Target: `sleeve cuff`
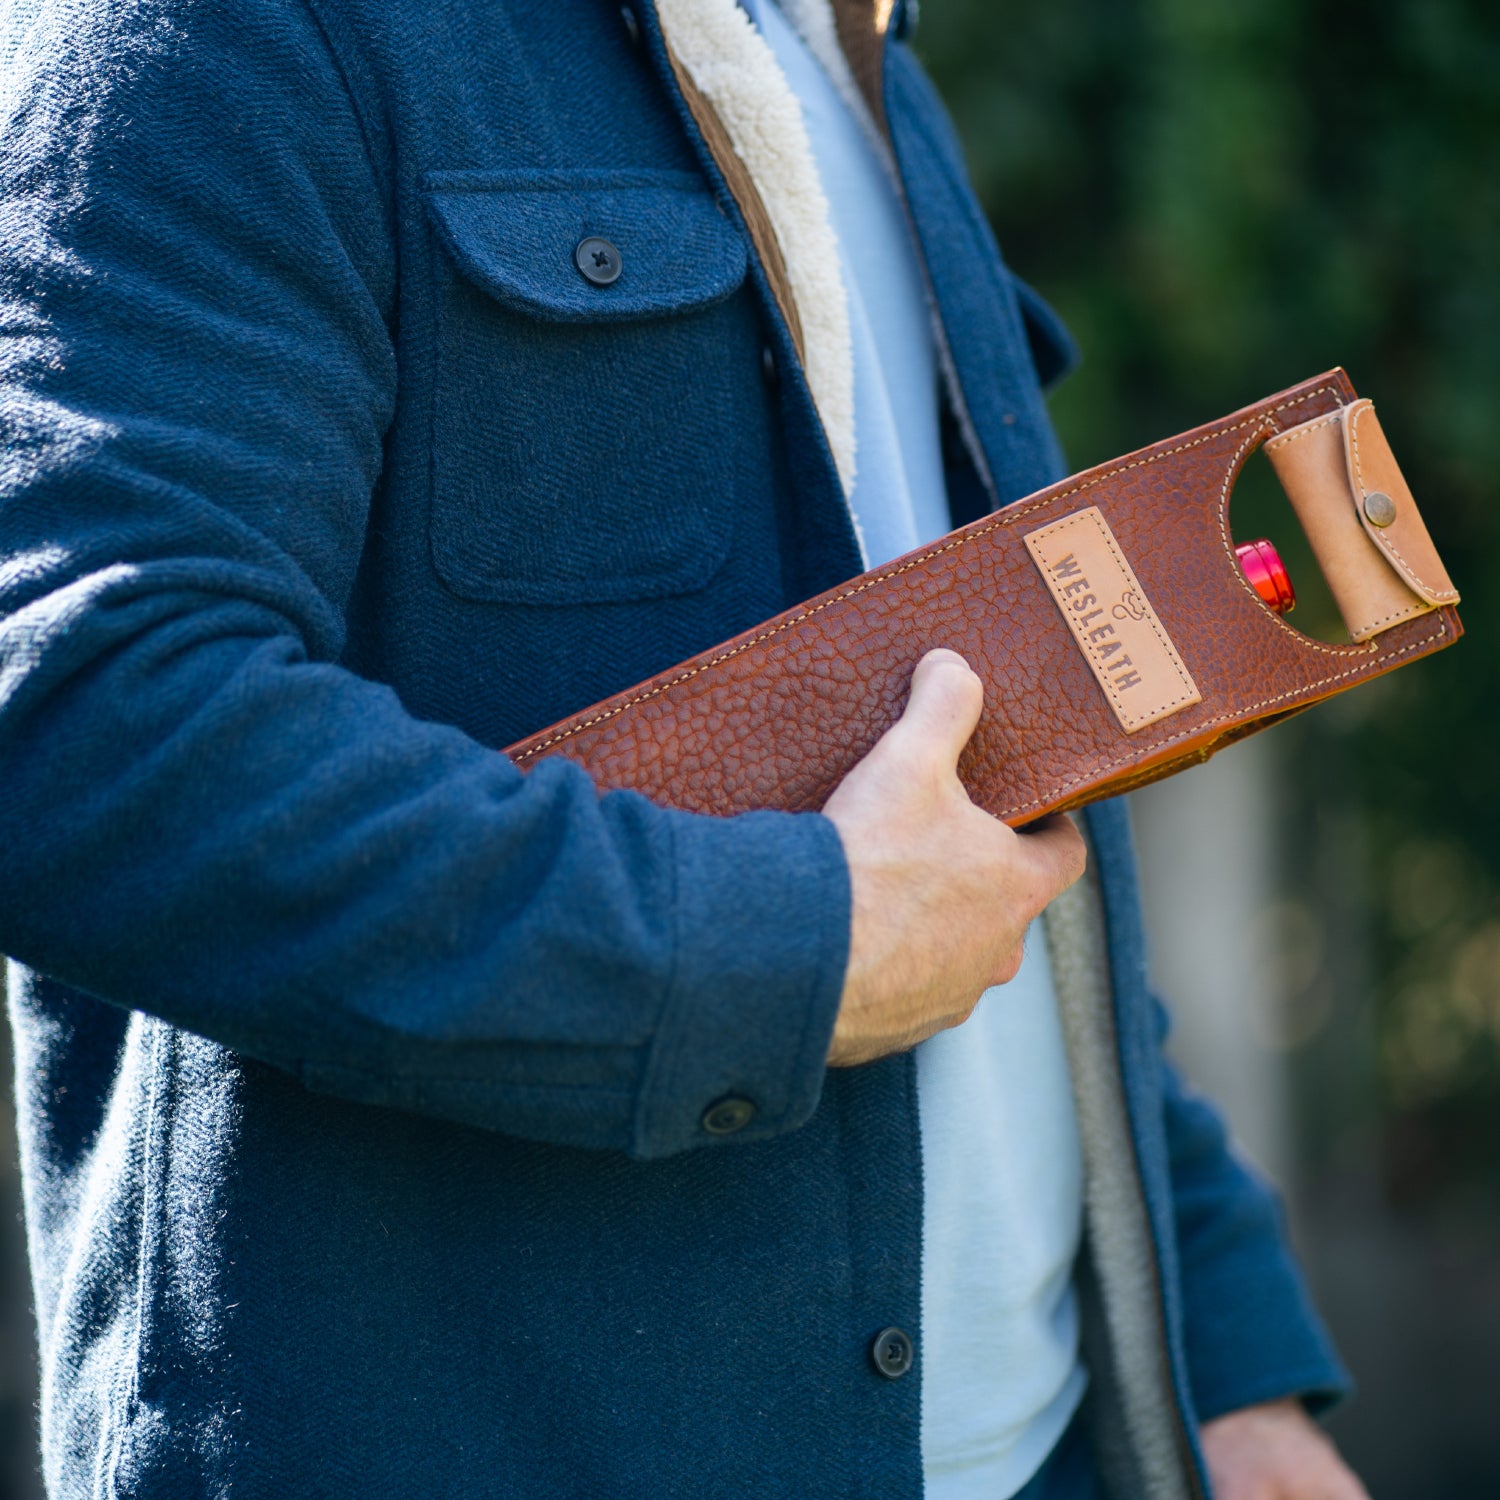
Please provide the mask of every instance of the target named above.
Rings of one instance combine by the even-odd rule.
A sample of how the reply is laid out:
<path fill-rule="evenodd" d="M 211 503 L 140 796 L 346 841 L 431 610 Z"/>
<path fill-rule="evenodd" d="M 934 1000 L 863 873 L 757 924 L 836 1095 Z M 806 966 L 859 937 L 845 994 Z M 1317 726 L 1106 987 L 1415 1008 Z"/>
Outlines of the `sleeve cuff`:
<path fill-rule="evenodd" d="M 644 1159 L 715 1143 L 747 1143 L 770 1138 L 803 1125 L 818 1105 L 848 957 L 851 900 L 847 865 L 837 831 L 827 819 L 814 814 L 753 813 L 727 820 L 674 815 L 676 958 L 674 973 L 642 1081 L 633 1136 L 633 1154 Z"/>
<path fill-rule="evenodd" d="M 1352 1383 L 1311 1303 L 1301 1276 L 1283 1248 L 1275 1256 L 1251 1267 L 1247 1257 L 1214 1287 L 1195 1286 L 1187 1321 L 1190 1332 L 1187 1351 L 1195 1409 L 1201 1422 L 1253 1405 L 1289 1397 L 1300 1398 L 1314 1416 L 1329 1410 L 1350 1395 Z"/>

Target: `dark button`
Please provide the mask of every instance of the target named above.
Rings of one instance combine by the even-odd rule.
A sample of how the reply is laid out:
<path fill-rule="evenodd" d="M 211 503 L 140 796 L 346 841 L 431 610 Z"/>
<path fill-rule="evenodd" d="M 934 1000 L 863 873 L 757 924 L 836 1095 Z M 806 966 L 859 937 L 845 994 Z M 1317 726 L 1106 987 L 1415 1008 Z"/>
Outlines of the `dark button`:
<path fill-rule="evenodd" d="M 736 1133 L 750 1123 L 757 1113 L 756 1105 L 748 1099 L 735 1096 L 727 1096 L 713 1103 L 703 1115 L 701 1123 L 706 1132 L 716 1135 L 726 1135 Z"/>
<path fill-rule="evenodd" d="M 915 1354 L 914 1345 L 908 1334 L 896 1327 L 888 1327 L 876 1335 L 871 1347 L 871 1356 L 878 1372 L 889 1379 L 897 1379 L 905 1375 L 913 1366 Z"/>
<path fill-rule="evenodd" d="M 761 365 L 763 377 L 767 385 L 773 387 L 778 383 L 779 375 L 776 357 L 773 348 L 768 344 L 763 347 L 761 355 Z"/>
<path fill-rule="evenodd" d="M 640 25 L 634 10 L 630 5 L 623 5 L 620 9 L 620 16 L 632 45 L 639 47 L 641 39 Z"/>
<path fill-rule="evenodd" d="M 622 270 L 622 258 L 616 246 L 607 240 L 596 237 L 590 237 L 581 242 L 576 249 L 574 259 L 578 268 L 587 280 L 598 286 L 608 286 L 618 279 Z"/>

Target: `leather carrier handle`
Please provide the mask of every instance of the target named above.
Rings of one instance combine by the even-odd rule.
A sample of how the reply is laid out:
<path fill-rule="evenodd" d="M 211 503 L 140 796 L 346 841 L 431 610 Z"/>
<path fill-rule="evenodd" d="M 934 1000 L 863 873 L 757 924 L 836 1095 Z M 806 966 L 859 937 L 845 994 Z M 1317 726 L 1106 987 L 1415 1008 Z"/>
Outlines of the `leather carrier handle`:
<path fill-rule="evenodd" d="M 967 657 L 985 683 L 985 711 L 959 767 L 975 803 L 1014 826 L 1131 789 L 1206 760 L 1217 750 L 1325 698 L 1452 643 L 1462 634 L 1454 595 L 1410 498 L 1372 414 L 1338 369 L 1178 437 L 1074 476 L 851 581 L 511 747 L 508 753 L 522 769 L 559 754 L 587 768 L 602 790 L 628 788 L 679 809 L 723 816 L 757 809 L 816 810 L 904 708 L 913 666 L 929 648 L 950 647 Z M 1229 532 L 1229 495 L 1247 456 L 1267 444 L 1342 606 L 1346 598 L 1365 636 L 1343 646 L 1308 639 L 1265 605 L 1240 571 Z M 1397 609 L 1376 602 L 1370 560 L 1351 546 L 1350 523 L 1406 591 Z M 1356 468 L 1340 487 L 1331 481 L 1330 438 Z M 1384 494 L 1397 513 L 1384 528 L 1369 519 L 1367 500 Z"/>
<path fill-rule="evenodd" d="M 1358 643 L 1439 606 L 1458 603 L 1458 596 L 1432 544 L 1414 500 L 1386 440 L 1371 402 L 1360 399 L 1330 414 L 1315 417 L 1265 442 L 1265 449 L 1310 542 L 1352 639 Z"/>

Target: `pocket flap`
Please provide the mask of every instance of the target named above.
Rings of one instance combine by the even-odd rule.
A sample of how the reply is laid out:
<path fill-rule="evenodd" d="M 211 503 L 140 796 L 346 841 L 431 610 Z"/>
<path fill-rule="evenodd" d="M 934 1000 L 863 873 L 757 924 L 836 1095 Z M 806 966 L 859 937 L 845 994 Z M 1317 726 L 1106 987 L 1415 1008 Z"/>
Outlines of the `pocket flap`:
<path fill-rule="evenodd" d="M 451 256 L 469 279 L 504 304 L 551 321 L 569 322 L 644 319 L 705 307 L 728 297 L 744 280 L 748 261 L 742 237 L 718 209 L 711 193 L 695 174 L 669 171 L 553 172 L 437 172 L 426 178 L 427 199 L 437 229 Z M 575 258 L 583 241 L 595 238 L 608 241 L 619 253 L 619 276 L 604 286 L 586 278 Z"/>

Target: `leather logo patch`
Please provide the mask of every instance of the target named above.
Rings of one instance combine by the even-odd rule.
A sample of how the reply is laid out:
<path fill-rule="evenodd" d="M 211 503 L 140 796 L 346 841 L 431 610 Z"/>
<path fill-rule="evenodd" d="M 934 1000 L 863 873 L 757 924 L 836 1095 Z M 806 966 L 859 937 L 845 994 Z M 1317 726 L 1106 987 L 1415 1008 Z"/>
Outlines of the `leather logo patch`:
<path fill-rule="evenodd" d="M 1024 540 L 1068 626 L 1126 733 L 1133 733 L 1200 701 L 1202 697 L 1098 507 L 1089 507 L 1025 536 Z"/>

